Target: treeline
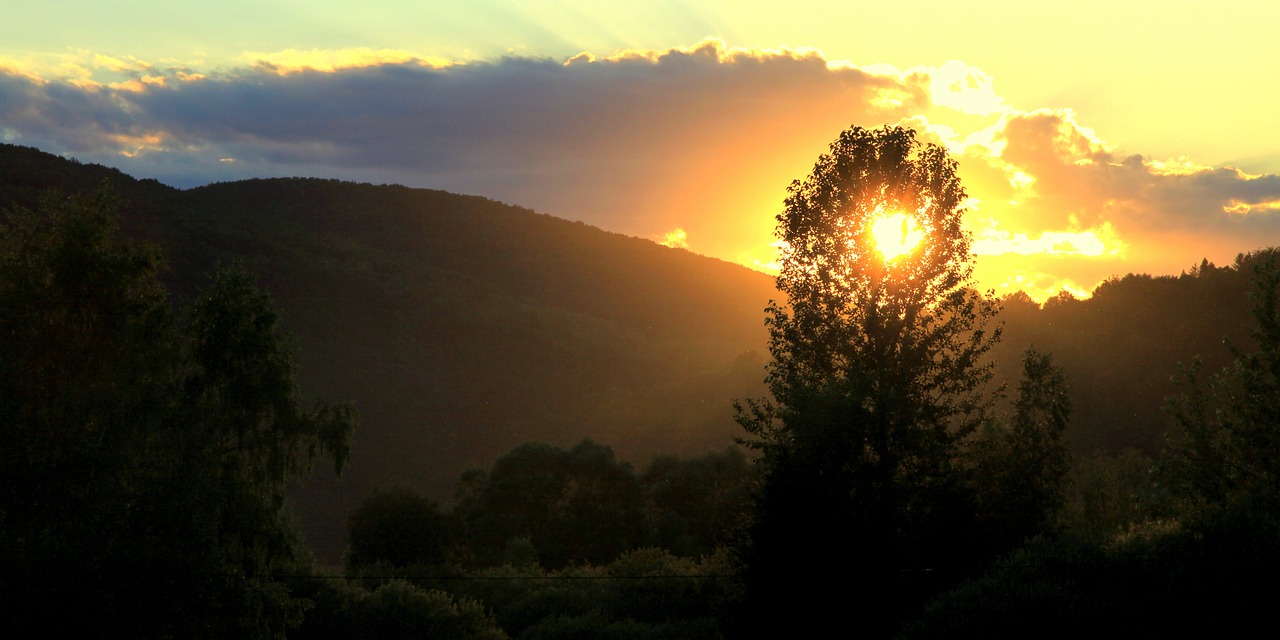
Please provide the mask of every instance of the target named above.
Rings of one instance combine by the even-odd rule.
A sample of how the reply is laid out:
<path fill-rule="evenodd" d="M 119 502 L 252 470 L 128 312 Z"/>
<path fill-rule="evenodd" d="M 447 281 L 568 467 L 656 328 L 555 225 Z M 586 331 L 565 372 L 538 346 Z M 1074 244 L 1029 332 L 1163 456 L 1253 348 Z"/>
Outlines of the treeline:
<path fill-rule="evenodd" d="M 458 475 L 471 465 L 488 464 L 525 440 L 570 444 L 586 436 L 607 443 L 628 459 L 640 461 L 659 453 L 694 454 L 727 446 L 737 431 L 729 409 L 731 398 L 759 393 L 764 335 L 758 312 L 773 290 L 770 277 L 732 264 L 483 198 L 428 189 L 299 178 L 239 181 L 180 191 L 96 165 L 75 163 L 34 149 L 0 144 L 0 209 L 13 203 L 34 210 L 43 192 L 90 193 L 105 180 L 122 199 L 116 217 L 126 236 L 156 245 L 166 261 L 160 276 L 176 300 L 194 300 L 218 264 L 241 263 L 251 270 L 279 308 L 281 327 L 294 336 L 300 385 L 317 396 L 350 399 L 364 419 L 342 481 L 317 476 L 290 490 L 307 540 L 324 562 L 340 562 L 346 517 L 375 485 L 408 482 L 438 500 L 448 499 Z"/>
<path fill-rule="evenodd" d="M 457 500 L 447 512 L 408 488 L 376 492 L 350 516 L 349 578 L 317 571 L 286 508 L 285 487 L 325 457 L 339 473 L 345 468 L 357 415 L 349 405 L 304 401 L 295 381 L 296 363 L 270 298 L 243 266 L 221 267 L 193 300 L 174 300 L 159 279 L 160 260 L 154 249 L 125 238 L 114 224 L 112 194 L 101 190 L 95 196 L 48 196 L 36 210 L 10 206 L 0 219 L 0 466 L 0 611 L 17 627 L 59 632 L 156 637 L 506 637 L 505 628 L 525 637 L 557 637 L 565 628 L 674 638 L 688 630 L 704 637 L 718 628 L 714 613 L 732 590 L 732 565 L 718 549 L 748 500 L 749 463 L 736 448 L 692 458 L 658 456 L 640 474 L 606 447 L 585 440 L 569 450 L 538 444 L 521 445 L 486 470 L 470 470 L 459 480 Z"/>
<path fill-rule="evenodd" d="M 129 240 L 114 226 L 110 194 L 46 197 L 38 207 L 5 208 L 0 231 L 0 611 L 17 626 L 138 637 L 708 637 L 857 632 L 874 637 L 1075 635 L 1103 628 L 1121 633 L 1239 635 L 1265 619 L 1275 590 L 1265 587 L 1280 563 L 1280 257 L 1275 249 L 1242 255 L 1228 268 L 1203 263 L 1178 278 L 1129 275 L 1107 282 L 1090 301 L 1061 296 L 1040 307 L 1021 297 L 992 302 L 964 285 L 966 246 L 946 202 L 963 200 L 938 150 L 929 165 L 906 172 L 938 190 L 936 226 L 956 232 L 953 242 L 916 263 L 884 267 L 863 238 L 832 240 L 801 214 L 789 246 L 863 260 L 831 279 L 800 261 L 783 281 L 788 302 L 770 306 L 770 398 L 742 402 L 738 416 L 752 459 L 733 448 L 696 456 L 659 455 L 638 470 L 590 439 L 568 448 L 528 442 L 457 478 L 453 497 L 444 506 L 410 488 L 388 485 L 345 510 L 346 566 L 330 573 L 313 564 L 287 510 L 286 487 L 323 459 L 346 469 L 356 420 L 351 405 L 309 401 L 297 388 L 298 367 L 272 301 L 243 265 L 218 268 L 179 297 L 169 294 L 156 250 Z M 788 205 L 798 215 L 852 193 L 817 183 L 797 186 Z M 910 136 L 889 130 L 877 146 L 910 150 Z M 281 251 L 309 254 L 310 246 L 285 233 Z M 524 393 L 505 397 L 513 412 L 537 387 L 530 379 Z M 867 144 L 866 131 L 849 134 L 848 149 Z M 655 388 L 699 395 L 676 381 Z M 1005 318 L 1004 342 L 991 330 Z M 324 255 L 348 269 L 337 250 Z"/>
<path fill-rule="evenodd" d="M 657 456 L 638 474 L 630 464 L 617 460 L 611 448 L 585 440 L 567 450 L 541 443 L 524 443 L 496 461 L 490 470 L 474 469 L 462 475 L 453 507 L 443 508 L 407 486 L 375 490 L 349 517 L 345 579 L 314 587 L 334 603 L 304 623 L 299 631 L 304 636 L 339 637 L 360 626 L 351 619 L 364 603 L 384 597 L 383 590 L 414 594 L 421 601 L 431 592 L 449 593 L 482 607 L 510 637 L 716 638 L 740 585 L 732 549 L 750 507 L 751 465 L 736 447 L 695 457 Z M 413 607 L 383 612 L 385 626 L 414 618 Z"/>
<path fill-rule="evenodd" d="M 1252 289 L 1246 299 L 1253 321 L 1246 340 L 1222 346 L 1229 362 L 1221 368 L 1207 367 L 1196 357 L 1175 374 L 1180 390 L 1168 398 L 1164 408 L 1171 421 L 1164 450 L 1152 457 L 1133 450 L 1078 459 L 1070 495 L 1051 534 L 1032 539 L 973 579 L 934 599 L 904 630 L 903 637 L 1024 637 L 1030 632 L 1051 637 L 1074 637 L 1106 628 L 1108 635 L 1236 637 L 1252 634 L 1269 623 L 1275 596 L 1274 577 L 1280 566 L 1280 464 L 1276 455 L 1280 436 L 1280 250 L 1270 249 L 1241 256 L 1233 269 L 1251 273 Z M 1203 264 L 1191 277 L 1228 279 L 1233 275 Z"/>
<path fill-rule="evenodd" d="M 1004 341 L 993 350 L 998 379 L 1016 380 L 1020 351 L 1031 345 L 1051 354 L 1072 383 L 1073 419 L 1067 435 L 1073 452 L 1080 456 L 1102 452 L 1118 453 L 1132 447 L 1153 456 L 1164 447 L 1166 433 L 1173 423 L 1163 409 L 1163 398 L 1180 392 L 1175 382 L 1180 366 L 1199 356 L 1212 371 L 1227 365 L 1233 357 L 1222 340 L 1246 349 L 1254 344 L 1250 331 L 1250 295 L 1255 266 L 1269 259 L 1269 251 L 1240 254 L 1230 264 L 1218 266 L 1206 260 L 1175 276 L 1132 274 L 1108 278 L 1085 300 L 1062 293 L 1040 306 L 1021 293 L 1004 298 L 1000 317 L 1004 324 Z"/>
<path fill-rule="evenodd" d="M 656 456 L 640 474 L 628 463 L 618 460 L 611 448 L 585 440 L 567 450 L 541 443 L 524 443 L 497 460 L 490 470 L 472 469 L 461 476 L 453 506 L 443 508 L 411 488 L 400 486 L 376 490 L 349 516 L 347 569 L 354 572 L 387 569 L 417 571 L 427 574 L 505 566 L 559 570 L 569 566 L 606 565 L 627 552 L 654 546 L 681 558 L 711 556 L 739 526 L 750 502 L 750 464 L 736 447 L 691 458 Z"/>
<path fill-rule="evenodd" d="M 350 399 L 361 411 L 363 426 L 342 482 L 318 476 L 291 490 L 307 541 L 325 563 L 341 562 L 347 516 L 374 486 L 405 481 L 438 500 L 448 500 L 459 473 L 472 464 L 488 464 L 526 439 L 569 444 L 587 435 L 638 462 L 662 451 L 686 455 L 723 447 L 741 433 L 732 421 L 731 400 L 760 396 L 766 334 L 758 312 L 776 292 L 767 275 L 480 198 L 429 190 L 312 179 L 252 180 L 181 191 L 92 164 L 79 164 L 30 148 L 0 145 L 0 203 L 36 208 L 42 192 L 89 193 L 105 179 L 123 199 L 117 217 L 126 236 L 154 243 L 166 258 L 160 277 L 178 301 L 196 298 L 219 263 L 243 262 L 273 296 L 284 329 L 295 335 L 301 385 L 321 396 Z M 1232 359 L 1220 340 L 1248 345 L 1250 265 L 1190 265 L 1183 276 L 1122 275 L 1106 282 L 1089 299 L 1056 298 L 1042 306 L 1019 296 L 1004 300 L 1004 340 L 992 349 L 996 380 L 1016 381 L 1028 345 L 1050 354 L 1071 384 L 1072 416 L 1065 439 L 1077 457 L 1135 449 L 1148 456 L 1158 455 L 1171 424 L 1162 399 L 1179 391 L 1169 380 L 1198 353 L 1212 371 Z"/>
<path fill-rule="evenodd" d="M 777 586 L 796 593 L 796 602 L 763 612 L 775 628 L 811 629 L 807 616 L 838 618 L 876 637 L 1067 637 L 1104 627 L 1136 636 L 1243 633 L 1267 614 L 1274 592 L 1263 585 L 1280 565 L 1280 468 L 1270 454 L 1280 446 L 1275 408 L 1280 405 L 1280 318 L 1277 314 L 1277 251 L 1243 254 L 1232 267 L 1207 271 L 1205 265 L 1169 283 L 1207 277 L 1251 280 L 1252 295 L 1236 292 L 1252 310 L 1253 326 L 1238 347 L 1221 346 L 1224 368 L 1191 363 L 1164 373 L 1181 380 L 1162 410 L 1169 424 L 1163 449 L 1068 454 L 1064 433 L 1074 419 L 1069 380 L 1048 354 L 1029 353 L 1004 405 L 963 442 L 971 494 L 952 488 L 944 525 L 915 532 L 926 552 L 868 585 L 890 596 L 872 611 L 850 603 L 854 578 L 839 570 L 852 555 L 902 553 L 861 547 L 809 525 L 837 518 L 829 485 L 795 484 L 842 449 L 826 444 L 804 455 L 789 481 L 766 486 L 761 468 L 735 449 L 694 457 L 659 456 L 640 471 L 617 459 L 608 447 L 586 440 L 567 450 L 541 443 L 521 444 L 487 468 L 463 473 L 450 506 L 442 507 L 408 487 L 391 487 L 373 492 L 348 519 L 347 578 L 338 592 L 369 598 L 380 589 L 446 592 L 478 606 L 510 637 L 749 637 L 766 624 L 742 624 L 762 614 L 744 610 L 744 571 L 753 560 L 751 534 L 768 507 L 779 526 L 770 556 L 793 578 Z M 347 623 L 314 619 L 302 625 L 311 634 Z M 847 619 L 848 606 L 864 612 Z"/>

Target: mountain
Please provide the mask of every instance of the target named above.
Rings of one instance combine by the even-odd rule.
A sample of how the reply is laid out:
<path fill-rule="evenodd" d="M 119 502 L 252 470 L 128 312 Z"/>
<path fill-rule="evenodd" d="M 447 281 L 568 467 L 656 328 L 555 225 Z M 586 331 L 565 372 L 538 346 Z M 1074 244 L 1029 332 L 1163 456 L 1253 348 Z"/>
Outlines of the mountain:
<path fill-rule="evenodd" d="M 732 399 L 762 396 L 766 338 L 763 308 L 776 293 L 771 278 L 736 265 L 482 198 L 439 191 L 300 178 L 240 181 L 182 190 L 23 147 L 0 145 L 0 205 L 33 206 L 46 191 L 87 192 L 107 181 L 121 200 L 120 222 L 126 233 L 160 246 L 168 266 L 164 278 L 179 298 L 196 295 L 218 263 L 241 261 L 251 267 L 274 297 L 287 330 L 296 336 L 301 389 L 319 399 L 353 401 L 361 415 L 347 474 L 337 482 L 320 473 L 293 492 L 302 530 L 323 562 L 340 561 L 347 515 L 376 485 L 407 484 L 447 501 L 460 472 L 471 466 L 486 466 L 521 442 L 542 441 L 565 448 L 587 437 L 616 448 L 620 457 L 642 463 L 654 453 L 697 454 L 727 446 L 740 431 L 733 420 Z M 1015 392 L 1021 354 L 1029 344 L 1053 354 L 1072 384 L 1074 412 L 1067 437 L 1077 455 L 1136 447 L 1152 454 L 1162 446 L 1170 422 L 1161 409 L 1165 397 L 1183 390 L 1172 382 L 1182 364 L 1201 354 L 1210 373 L 1232 358 L 1222 339 L 1247 350 L 1251 266 L 1271 254 L 1262 251 L 1220 268 L 1205 262 L 1178 276 L 1128 275 L 1107 280 L 1085 301 L 1060 296 L 1041 306 L 1022 296 L 1004 300 L 1004 340 L 994 352 L 998 377 Z"/>
<path fill-rule="evenodd" d="M 621 457 L 642 462 L 657 452 L 696 454 L 729 446 L 737 432 L 731 403 L 734 398 L 761 395 L 766 334 L 762 311 L 774 291 L 771 278 L 736 265 L 481 198 L 431 190 L 308 179 L 252 180 L 181 190 L 21 147 L 0 146 L 0 204 L 31 206 L 48 190 L 84 192 L 106 180 L 122 201 L 120 221 L 125 232 L 159 246 L 167 264 L 166 281 L 179 297 L 193 297 L 219 263 L 241 261 L 250 266 L 273 296 L 287 330 L 296 337 L 301 389 L 319 399 L 353 401 L 361 416 L 347 473 L 337 482 L 318 474 L 294 493 L 302 529 L 323 561 L 340 559 L 346 517 L 374 486 L 403 482 L 447 500 L 460 473 L 470 466 L 486 466 L 519 443 L 536 440 L 567 447 L 586 437 L 614 446 Z"/>

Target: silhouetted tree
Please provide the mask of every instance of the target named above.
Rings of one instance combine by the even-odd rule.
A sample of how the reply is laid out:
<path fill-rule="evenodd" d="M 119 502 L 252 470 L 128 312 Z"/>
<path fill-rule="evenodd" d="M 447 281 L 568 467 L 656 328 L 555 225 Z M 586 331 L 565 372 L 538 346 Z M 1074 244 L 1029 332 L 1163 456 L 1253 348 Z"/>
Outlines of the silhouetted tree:
<path fill-rule="evenodd" d="M 771 359 L 767 379 L 773 399 L 739 405 L 739 419 L 748 434 L 744 441 L 761 452 L 764 477 L 746 556 L 747 592 L 744 621 L 753 629 L 795 630 L 797 624 L 886 635 L 931 586 L 925 576 L 946 574 L 945 569 L 964 562 L 972 499 L 964 487 L 958 444 L 982 422 L 991 399 L 982 391 L 992 372 L 984 358 L 999 334 L 986 328 L 996 309 L 991 300 L 971 289 L 970 236 L 960 227 L 965 193 L 956 174 L 956 164 L 941 147 L 917 142 L 913 131 L 896 127 L 868 130 L 856 127 L 844 131 L 817 162 L 808 179 L 791 184 L 776 232 L 784 246 L 777 286 L 785 300 L 768 305 Z M 926 236 L 910 253 L 891 260 L 881 255 L 871 229 L 882 216 L 901 213 Z"/>
<path fill-rule="evenodd" d="M 354 416 L 349 407 L 320 405 L 309 411 L 299 405 L 291 355 L 278 332 L 271 303 L 242 269 L 223 270 L 185 316 L 175 316 L 157 274 L 158 254 L 122 238 L 110 217 L 115 203 L 104 190 L 91 197 L 47 197 L 39 211 L 9 209 L 0 228 L 0 507 L 0 570 L 5 576 L 2 601 L 7 620 L 33 623 L 32 629 L 93 624 L 94 634 L 199 637 L 272 635 L 299 621 L 305 606 L 277 576 L 305 569 L 305 558 L 284 513 L 284 484 L 324 453 L 341 469 Z"/>
<path fill-rule="evenodd" d="M 743 523 L 750 506 L 750 465 L 740 448 L 730 448 L 720 452 L 712 452 L 699 457 L 687 458 L 665 455 L 655 457 L 645 470 L 640 479 L 648 495 L 648 506 L 653 524 L 654 544 L 677 555 L 705 555 L 714 551 L 717 546 L 728 543 Z"/>
<path fill-rule="evenodd" d="M 482 566 L 495 566 L 511 560 L 508 554 L 531 544 L 539 562 L 547 568 L 558 568 L 572 562 L 607 563 L 624 551 L 639 547 L 648 537 L 643 491 L 629 463 L 617 461 L 611 448 L 584 440 L 568 451 L 542 443 L 523 443 L 495 462 L 490 472 L 474 471 L 463 474 L 455 512 L 462 521 L 471 563 Z"/>
<path fill-rule="evenodd" d="M 1267 588 L 1280 568 L 1280 467 L 1275 455 L 1280 444 L 1280 275 L 1274 249 L 1249 257 L 1255 269 L 1253 349 L 1231 348 L 1237 360 L 1203 384 L 1194 365 L 1185 371 L 1190 388 L 1167 404 L 1180 429 L 1156 477 L 1165 483 L 1153 483 L 1149 460 L 1133 451 L 1117 458 L 1092 460 L 1076 474 L 1088 485 L 1079 488 L 1075 518 L 1085 521 L 1071 535 L 1037 540 L 982 576 L 937 599 L 902 637 L 1021 638 L 1031 629 L 1051 629 L 1049 636 L 1072 637 L 1102 628 L 1116 636 L 1239 637 L 1271 624 L 1275 590 Z M 1219 278 L 1224 272 L 1203 262 L 1192 278 Z M 1161 280 L 1128 276 L 1111 287 Z M 1170 508 L 1165 495 L 1166 486 L 1177 502 Z"/>
<path fill-rule="evenodd" d="M 414 565 L 435 565 L 444 561 L 449 535 L 447 521 L 436 504 L 410 488 L 404 487 L 393 487 L 385 490 L 376 490 L 353 511 L 348 520 L 348 567 L 354 570 L 365 566 L 381 564 L 398 568 Z"/>
<path fill-rule="evenodd" d="M 1236 362 L 1211 378 L 1207 388 L 1198 381 L 1198 364 L 1185 370 L 1189 391 L 1170 400 L 1167 406 L 1182 430 L 1176 455 L 1166 465 L 1180 494 L 1198 506 L 1268 514 L 1280 521 L 1280 459 L 1275 453 L 1280 450 L 1280 268 L 1277 264 L 1277 251 L 1269 250 L 1249 259 L 1255 274 L 1255 290 L 1250 294 L 1255 325 L 1252 334 L 1257 348 L 1249 352 L 1231 345 Z"/>
<path fill-rule="evenodd" d="M 447 640 L 506 640 L 509 636 L 503 632 L 483 605 L 473 600 L 437 590 L 428 590 L 401 580 L 390 580 L 368 590 L 345 582 L 328 580 L 312 582 L 310 595 L 316 609 L 290 637 L 323 640 L 338 638 L 353 640 L 380 640 L 390 638 L 427 638 Z"/>
<path fill-rule="evenodd" d="M 1007 421 L 991 421 L 978 433 L 969 453 L 974 468 L 974 485 L 987 543 L 993 552 L 1005 551 L 1021 544 L 1025 539 L 1049 531 L 1054 517 L 1064 505 L 1069 458 L 1064 436 L 1070 416 L 1069 388 L 1061 371 L 1055 367 L 1050 355 L 1029 348 L 1023 359 L 1023 376 L 1019 384 L 1011 418 Z"/>

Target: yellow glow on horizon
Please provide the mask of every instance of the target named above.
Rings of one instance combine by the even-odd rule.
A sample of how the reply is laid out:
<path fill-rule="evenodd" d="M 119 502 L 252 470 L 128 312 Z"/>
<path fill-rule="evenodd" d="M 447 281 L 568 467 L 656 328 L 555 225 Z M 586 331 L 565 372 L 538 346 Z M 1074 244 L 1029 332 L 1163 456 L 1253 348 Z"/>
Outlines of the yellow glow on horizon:
<path fill-rule="evenodd" d="M 918 227 L 913 217 L 903 212 L 883 215 L 870 224 L 870 232 L 877 248 L 888 262 L 914 250 L 926 236 L 924 230 Z"/>
<path fill-rule="evenodd" d="M 688 249 L 687 232 L 682 228 L 677 228 L 672 231 L 665 234 L 664 239 L 658 243 L 670 248 L 675 248 Z"/>
<path fill-rule="evenodd" d="M 1036 302 L 1042 304 L 1047 300 L 1057 295 L 1062 291 L 1066 291 L 1078 299 L 1086 299 L 1092 297 L 1092 289 L 1069 278 L 1060 277 L 1033 270 L 1028 272 L 1011 274 L 1007 277 L 999 280 L 992 287 L 999 298 L 1019 291 L 1024 292 Z"/>

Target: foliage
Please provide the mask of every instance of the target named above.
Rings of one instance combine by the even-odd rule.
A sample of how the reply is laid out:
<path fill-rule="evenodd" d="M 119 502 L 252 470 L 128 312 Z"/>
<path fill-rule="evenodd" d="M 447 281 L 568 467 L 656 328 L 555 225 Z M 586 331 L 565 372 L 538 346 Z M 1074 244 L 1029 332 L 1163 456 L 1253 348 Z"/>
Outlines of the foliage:
<path fill-rule="evenodd" d="M 827 154 L 820 157 L 807 181 L 793 182 L 776 232 L 785 245 L 777 286 L 787 302 L 769 304 L 770 355 L 768 381 L 779 420 L 759 420 L 763 416 L 749 410 L 743 417 L 752 444 L 767 452 L 773 446 L 786 446 L 799 427 L 786 424 L 792 412 L 801 412 L 806 403 L 822 404 L 827 393 L 869 400 L 868 412 L 884 416 L 886 446 L 914 439 L 913 432 L 944 444 L 975 429 L 985 400 L 979 391 L 991 368 L 981 361 L 999 334 L 984 330 L 996 308 L 969 287 L 972 270 L 969 235 L 960 228 L 965 193 L 955 173 L 955 164 L 940 147 L 916 143 L 913 130 L 887 127 L 873 132 L 857 127 L 844 131 Z M 888 262 L 880 258 L 868 229 L 879 215 L 897 211 L 909 213 L 929 236 L 907 259 Z M 895 465 L 898 454 L 891 454 L 885 464 Z"/>
<path fill-rule="evenodd" d="M 508 637 L 479 603 L 438 590 L 423 589 L 402 580 L 391 580 L 369 590 L 342 582 L 327 581 L 320 584 L 311 596 L 316 604 L 316 612 L 308 617 L 295 634 L 298 638 L 345 638 L 355 640 L 395 639 L 417 637 L 437 639 L 476 640 L 500 640 Z"/>
<path fill-rule="evenodd" d="M 1001 560 L 991 571 L 940 596 L 899 636 L 905 638 L 1023 638 L 1027 637 L 1076 638 L 1106 630 L 1107 635 L 1121 637 L 1243 637 L 1269 626 L 1273 618 L 1274 590 L 1268 587 L 1280 565 L 1280 529 L 1276 521 L 1239 514 L 1204 526 L 1186 527 L 1167 521 L 1153 521 L 1130 530 L 1129 534 L 1104 544 L 1070 536 L 1054 539 L 1041 539 Z"/>
<path fill-rule="evenodd" d="M 99 629 L 143 635 L 252 636 L 272 634 L 298 622 L 306 605 L 275 577 L 306 564 L 284 512 L 284 485 L 323 453 L 341 468 L 354 418 L 350 407 L 319 404 L 309 412 L 299 405 L 292 360 L 278 333 L 271 304 L 242 269 L 221 270 L 205 294 L 184 316 L 174 315 L 158 276 L 158 253 L 122 239 L 110 216 L 116 204 L 105 190 L 92 197 L 47 197 L 38 211 L 10 208 L 0 231 L 0 468 L 0 563 L 7 577 L 4 605 L 11 617 L 57 626 L 92 620 Z M 56 616 L 70 599 L 78 602 L 80 617 Z"/>
<path fill-rule="evenodd" d="M 1093 541 L 1105 541 L 1150 519 L 1171 516 L 1167 489 L 1158 481 L 1153 460 L 1137 450 L 1129 449 L 1116 454 L 1100 454 L 1076 459 L 1071 472 L 1063 517 L 1063 528 L 1075 536 Z"/>
<path fill-rule="evenodd" d="M 770 303 L 767 320 L 772 358 L 767 379 L 773 400 L 740 404 L 739 419 L 747 433 L 746 443 L 762 452 L 765 474 L 746 558 L 748 624 L 770 623 L 772 612 L 787 611 L 816 625 L 856 602 L 865 625 L 875 633 L 886 632 L 934 578 L 968 559 L 959 546 L 971 512 L 959 461 L 960 443 L 984 421 L 991 401 L 984 388 L 992 373 L 985 357 L 1000 333 L 986 327 L 995 314 L 995 303 L 970 288 L 971 265 L 970 238 L 960 227 L 965 193 L 956 174 L 956 164 L 940 147 L 918 143 L 912 130 L 888 127 L 873 131 L 855 127 L 843 132 L 816 164 L 808 179 L 791 184 L 776 232 L 785 245 L 777 286 L 786 301 Z M 880 258 L 869 229 L 880 215 L 905 212 L 928 236 L 913 252 L 892 262 Z M 840 576 L 844 590 L 819 589 L 814 572 Z"/>
<path fill-rule="evenodd" d="M 663 550 L 648 548 L 629 551 L 606 565 L 569 567 L 549 572 L 534 566 L 489 568 L 470 574 L 475 579 L 452 581 L 449 588 L 485 604 L 508 635 L 520 638 L 567 637 L 719 638 L 719 617 L 738 588 L 728 556 L 722 553 L 700 558 L 679 558 Z"/>
<path fill-rule="evenodd" d="M 630 465 L 616 460 L 612 449 L 586 439 L 567 451 L 541 443 L 524 443 L 496 461 L 490 472 L 477 471 L 465 474 L 455 512 L 462 522 L 470 563 L 477 566 L 501 565 L 512 542 L 526 538 L 536 551 L 540 565 L 555 569 L 577 561 L 598 564 L 610 561 L 624 551 L 641 546 L 648 534 L 643 490 Z"/>
<path fill-rule="evenodd" d="M 645 469 L 640 479 L 648 497 L 647 504 L 653 526 L 653 544 L 681 556 L 710 555 L 718 546 L 729 543 L 742 524 L 750 506 L 750 466 L 743 452 L 736 447 L 717 452 L 711 452 L 699 457 L 683 458 L 671 455 L 656 456 Z"/>
<path fill-rule="evenodd" d="M 1070 416 L 1069 388 L 1061 371 L 1054 366 L 1051 356 L 1030 348 L 1023 358 L 1023 376 L 1019 383 L 1013 414 L 1007 425 L 994 420 L 985 425 L 971 444 L 968 456 L 975 468 L 973 481 L 986 541 L 994 550 L 1005 550 L 1018 546 L 1026 539 L 1049 531 L 1065 502 L 1065 488 L 1070 464 L 1064 436 Z"/>
<path fill-rule="evenodd" d="M 1255 291 L 1250 295 L 1255 326 L 1252 335 L 1257 349 L 1247 352 L 1232 345 L 1235 362 L 1212 378 L 1207 388 L 1199 383 L 1197 364 L 1184 370 L 1188 392 L 1170 399 L 1168 407 L 1182 432 L 1177 443 L 1177 453 L 1166 462 L 1167 476 L 1181 496 L 1195 508 L 1207 507 L 1280 514 L 1280 461 L 1275 454 L 1280 448 L 1280 273 L 1275 251 L 1255 263 Z"/>
<path fill-rule="evenodd" d="M 678 556 L 708 556 L 738 532 L 750 504 L 751 466 L 738 447 L 687 458 L 667 454 L 655 456 L 639 475 L 630 464 L 616 459 L 611 448 L 586 440 L 567 450 L 543 443 L 522 443 L 497 460 L 490 470 L 475 468 L 460 476 L 450 522 L 457 530 L 456 558 L 469 567 L 534 565 L 553 569 L 574 563 L 602 564 L 614 560 L 622 553 L 649 546 L 658 546 Z M 371 523 L 370 533 L 384 526 Z"/>
<path fill-rule="evenodd" d="M 1236 637 L 1270 624 L 1273 590 L 1264 587 L 1280 568 L 1280 512 L 1277 507 L 1277 468 L 1273 459 L 1280 426 L 1276 408 L 1280 395 L 1280 315 L 1276 307 L 1280 273 L 1274 264 L 1274 252 L 1262 252 L 1237 261 L 1236 268 L 1251 264 L 1255 274 L 1253 351 L 1232 347 L 1236 361 L 1202 385 L 1196 365 L 1183 370 L 1190 389 L 1167 404 L 1179 427 L 1169 453 L 1153 470 L 1150 460 L 1136 452 L 1088 459 L 1078 468 L 1064 536 L 1040 540 L 1006 558 L 988 573 L 936 599 L 903 637 L 1023 637 L 1047 628 L 1057 637 L 1073 637 L 1105 627 L 1111 635 Z M 1205 261 L 1191 277 L 1218 278 L 1223 273 Z"/>
<path fill-rule="evenodd" d="M 369 565 L 382 565 L 399 568 L 414 565 L 425 567 L 441 564 L 445 559 L 446 550 L 450 542 L 448 523 L 436 504 L 410 488 L 397 486 L 386 490 L 375 490 L 373 494 L 361 503 L 348 519 L 348 569 L 353 571 Z"/>
<path fill-rule="evenodd" d="M 1117 454 L 1129 448 L 1156 457 L 1164 447 L 1169 415 L 1161 409 L 1165 398 L 1183 391 L 1169 379 L 1180 362 L 1188 362 L 1198 353 L 1204 361 L 1203 372 L 1216 371 L 1232 361 L 1230 351 L 1220 348 L 1224 336 L 1243 349 L 1254 343 L 1245 326 L 1249 319 L 1248 293 L 1253 267 L 1266 252 L 1241 254 L 1232 265 L 1217 267 L 1202 260 L 1180 276 L 1125 275 L 1108 278 L 1086 299 L 1072 300 L 1068 295 L 1040 307 L 1028 301 L 1006 297 L 1000 319 L 1004 321 L 1003 341 L 992 351 L 997 362 L 996 378 L 1015 379 L 1026 346 L 1033 345 L 1053 354 L 1055 363 L 1072 382 L 1072 421 L 1067 436 L 1073 455 L 1086 457 L 1101 453 Z"/>

